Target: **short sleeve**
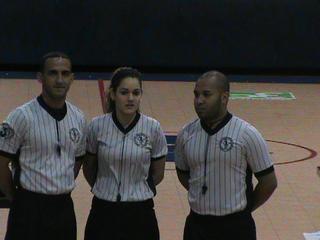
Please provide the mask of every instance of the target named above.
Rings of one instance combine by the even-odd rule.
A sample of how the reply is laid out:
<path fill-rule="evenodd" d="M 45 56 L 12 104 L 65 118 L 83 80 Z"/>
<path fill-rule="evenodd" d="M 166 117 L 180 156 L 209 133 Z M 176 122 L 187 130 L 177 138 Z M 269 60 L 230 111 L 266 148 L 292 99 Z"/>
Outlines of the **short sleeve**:
<path fill-rule="evenodd" d="M 168 151 L 168 149 L 166 139 L 163 131 L 159 123 L 157 121 L 157 124 L 155 126 L 155 131 L 153 135 L 153 139 L 151 140 L 152 144 L 152 151 L 151 156 L 152 160 L 156 160 L 163 157 L 167 155 Z"/>
<path fill-rule="evenodd" d="M 255 174 L 256 176 L 268 169 L 274 170 L 273 169 L 273 165 L 269 152 L 266 142 L 263 138 L 261 134 L 252 126 L 248 126 L 245 130 L 243 134 L 243 139 L 245 146 L 246 151 L 247 161 L 252 170 Z"/>
<path fill-rule="evenodd" d="M 16 154 L 21 146 L 25 138 L 26 133 L 28 128 L 28 123 L 24 113 L 23 113 L 22 109 L 18 108 L 17 109 L 11 112 L 6 119 L 0 126 L 0 151 L 5 154 L 5 153 L 10 154 Z"/>
<path fill-rule="evenodd" d="M 86 151 L 86 145 L 87 129 L 87 123 L 84 117 L 83 116 L 81 123 L 81 138 L 76 151 L 76 157 L 80 157 L 84 155 L 85 155 Z"/>
<path fill-rule="evenodd" d="M 189 167 L 187 163 L 187 158 L 186 160 L 184 149 L 185 139 L 184 134 L 185 136 L 184 130 L 181 130 L 177 136 L 177 137 L 175 145 L 175 160 L 176 168 L 183 171 L 189 171 Z"/>
<path fill-rule="evenodd" d="M 92 120 L 88 126 L 87 129 L 87 152 L 91 154 L 97 154 L 98 145 L 97 134 L 97 127 L 96 125 L 97 121 Z"/>

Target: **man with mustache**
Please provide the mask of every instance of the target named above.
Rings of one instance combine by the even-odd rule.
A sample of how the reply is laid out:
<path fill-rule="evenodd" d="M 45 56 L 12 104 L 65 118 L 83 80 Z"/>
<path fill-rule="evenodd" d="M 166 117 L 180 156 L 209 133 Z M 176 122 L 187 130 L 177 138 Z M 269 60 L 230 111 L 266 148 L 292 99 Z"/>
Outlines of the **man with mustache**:
<path fill-rule="evenodd" d="M 70 194 L 75 186 L 75 179 L 81 165 L 81 158 L 85 153 L 85 133 L 86 123 L 83 112 L 66 100 L 67 93 L 74 78 L 70 59 L 66 54 L 59 52 L 53 52 L 45 55 L 38 77 L 42 85 L 42 94 L 12 111 L 0 127 L 0 189 L 11 202 L 6 235 L 6 240 L 41 240 L 45 239 L 64 240 L 76 240 L 76 222 L 73 204 Z"/>
<path fill-rule="evenodd" d="M 199 118 L 185 126 L 178 135 L 176 145 L 176 154 L 175 158 L 178 177 L 181 183 L 188 191 L 188 197 L 191 210 L 186 220 L 184 232 L 184 240 L 210 240 L 214 239 L 225 240 L 235 239 L 252 240 L 256 239 L 255 223 L 250 213 L 261 206 L 271 195 L 277 186 L 277 182 L 272 162 L 265 141 L 257 130 L 252 125 L 228 112 L 227 106 L 229 98 L 229 80 L 221 72 L 211 71 L 202 75 L 196 83 L 194 91 L 194 106 Z M 253 172 L 259 183 L 253 189 L 252 178 Z"/>

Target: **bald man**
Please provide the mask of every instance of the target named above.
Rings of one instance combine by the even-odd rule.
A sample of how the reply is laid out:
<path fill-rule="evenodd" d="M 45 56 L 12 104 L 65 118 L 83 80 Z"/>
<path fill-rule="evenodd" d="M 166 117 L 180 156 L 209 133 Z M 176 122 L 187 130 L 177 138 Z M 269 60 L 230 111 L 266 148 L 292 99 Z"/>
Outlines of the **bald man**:
<path fill-rule="evenodd" d="M 188 192 L 188 199 L 191 210 L 186 220 L 184 232 L 184 240 L 208 240 L 217 239 L 221 240 L 240 239 L 250 240 L 256 239 L 256 228 L 251 212 L 261 206 L 272 194 L 277 186 L 277 181 L 272 161 L 265 141 L 257 130 L 252 125 L 230 113 L 227 108 L 229 98 L 230 86 L 228 78 L 220 72 L 211 71 L 202 75 L 195 84 L 194 93 L 194 107 L 199 118 L 186 125 L 178 134 L 175 151 L 176 169 L 179 180 Z M 253 173 L 259 182 L 254 188 L 252 182 Z"/>

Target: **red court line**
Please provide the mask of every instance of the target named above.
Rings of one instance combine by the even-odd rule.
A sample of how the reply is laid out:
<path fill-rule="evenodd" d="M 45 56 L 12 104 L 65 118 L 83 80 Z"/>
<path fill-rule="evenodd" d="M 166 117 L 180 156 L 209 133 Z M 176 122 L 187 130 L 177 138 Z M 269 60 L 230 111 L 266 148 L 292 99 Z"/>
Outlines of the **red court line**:
<path fill-rule="evenodd" d="M 100 93 L 101 104 L 103 112 L 104 113 L 106 113 L 106 97 L 105 92 L 104 81 L 100 79 L 98 81 L 99 94 Z"/>
<path fill-rule="evenodd" d="M 291 161 L 287 161 L 278 163 L 273 164 L 275 165 L 281 165 L 295 163 L 308 160 L 316 157 L 317 156 L 317 152 L 316 151 L 312 149 L 301 145 L 290 143 L 279 141 L 270 140 L 266 140 L 266 141 L 276 143 L 283 144 L 296 147 L 301 148 L 308 151 L 310 155 L 304 158 Z"/>

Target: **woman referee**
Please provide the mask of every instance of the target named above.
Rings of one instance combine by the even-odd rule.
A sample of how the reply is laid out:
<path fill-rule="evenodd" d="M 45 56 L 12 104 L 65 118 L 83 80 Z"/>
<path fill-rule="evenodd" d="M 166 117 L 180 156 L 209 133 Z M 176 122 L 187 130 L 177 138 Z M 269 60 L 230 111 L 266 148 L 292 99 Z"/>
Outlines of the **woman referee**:
<path fill-rule="evenodd" d="M 165 160 L 167 153 L 167 143 L 163 132 L 158 121 L 139 112 L 140 101 L 142 96 L 142 87 L 141 74 L 135 69 L 124 67 L 116 70 L 112 77 L 109 89 L 107 114 L 94 118 L 89 126 L 87 156 L 83 169 L 85 177 L 92 188 L 93 195 L 92 206 L 85 230 L 85 240 L 97 240 L 101 239 L 124 240 L 128 239 L 151 240 L 159 240 L 159 231 L 154 209 L 154 204 L 152 199 L 156 193 L 155 186 L 160 183 L 164 175 Z"/>

